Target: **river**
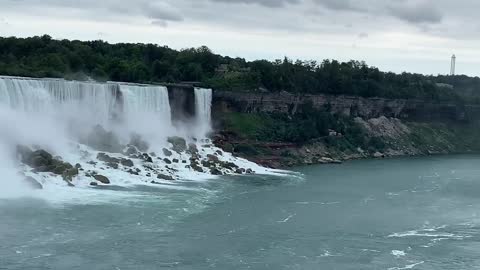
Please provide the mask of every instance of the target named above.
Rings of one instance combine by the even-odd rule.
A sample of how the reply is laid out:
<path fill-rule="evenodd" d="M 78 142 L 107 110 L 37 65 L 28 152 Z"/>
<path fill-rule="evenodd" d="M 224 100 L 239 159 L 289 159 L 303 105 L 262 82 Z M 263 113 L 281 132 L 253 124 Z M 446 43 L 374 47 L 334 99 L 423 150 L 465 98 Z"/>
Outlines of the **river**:
<path fill-rule="evenodd" d="M 74 190 L 69 193 L 50 194 L 36 199 L 0 199 L 0 269 L 76 269 L 80 270 L 173 269 L 259 269 L 271 270 L 290 269 L 353 269 L 480 269 L 480 156 L 460 156 L 354 161 L 339 165 L 327 165 L 296 168 L 290 176 L 260 176 L 226 177 L 205 181 L 183 181 L 168 187 L 140 187 Z"/>

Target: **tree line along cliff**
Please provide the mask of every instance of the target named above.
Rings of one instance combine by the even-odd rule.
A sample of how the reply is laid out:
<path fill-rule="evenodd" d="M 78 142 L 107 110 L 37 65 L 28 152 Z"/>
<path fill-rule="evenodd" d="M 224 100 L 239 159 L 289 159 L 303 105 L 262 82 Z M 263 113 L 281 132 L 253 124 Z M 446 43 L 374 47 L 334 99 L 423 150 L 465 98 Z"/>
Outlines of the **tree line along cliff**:
<path fill-rule="evenodd" d="M 4 75 L 38 77 L 53 77 L 82 80 L 91 79 L 146 83 L 151 82 L 193 82 L 216 89 L 233 91 L 246 90 L 253 92 L 281 92 L 313 94 L 354 95 L 352 96 L 415 99 L 461 103 L 480 103 L 480 79 L 463 76 L 425 76 L 420 74 L 383 72 L 360 61 L 340 62 L 333 60 L 326 60 L 322 62 L 293 60 L 286 58 L 274 61 L 260 60 L 252 61 L 215 54 L 208 47 L 191 48 L 179 50 L 152 44 L 112 44 L 102 41 L 55 40 L 48 35 L 26 38 L 18 38 L 12 37 L 0 38 L 0 74 Z"/>

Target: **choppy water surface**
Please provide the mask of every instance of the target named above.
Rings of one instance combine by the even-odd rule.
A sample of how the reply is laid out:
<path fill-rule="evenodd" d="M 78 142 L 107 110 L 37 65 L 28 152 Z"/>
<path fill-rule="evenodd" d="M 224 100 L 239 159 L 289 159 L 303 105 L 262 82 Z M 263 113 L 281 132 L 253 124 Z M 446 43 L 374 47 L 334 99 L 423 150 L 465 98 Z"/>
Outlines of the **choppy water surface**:
<path fill-rule="evenodd" d="M 339 165 L 317 166 L 296 169 L 304 176 L 275 177 L 265 176 L 226 178 L 201 182 L 186 182 L 170 187 L 153 188 L 149 187 L 119 188 L 112 190 L 89 190 L 59 198 L 0 200 L 0 269 L 273 269 L 480 269 L 480 156 L 451 156 L 410 159 L 358 161 Z M 80 192 L 72 188 L 72 193 Z"/>

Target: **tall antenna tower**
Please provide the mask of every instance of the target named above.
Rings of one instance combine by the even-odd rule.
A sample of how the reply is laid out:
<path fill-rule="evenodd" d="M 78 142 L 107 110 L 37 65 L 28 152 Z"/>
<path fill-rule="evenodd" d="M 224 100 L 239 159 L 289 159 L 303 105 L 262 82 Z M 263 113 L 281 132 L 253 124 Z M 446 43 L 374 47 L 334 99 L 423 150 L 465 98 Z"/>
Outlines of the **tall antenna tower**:
<path fill-rule="evenodd" d="M 455 53 L 453 56 L 452 54 L 451 62 L 451 66 L 450 75 L 453 76 L 455 75 L 456 62 L 456 58 Z"/>

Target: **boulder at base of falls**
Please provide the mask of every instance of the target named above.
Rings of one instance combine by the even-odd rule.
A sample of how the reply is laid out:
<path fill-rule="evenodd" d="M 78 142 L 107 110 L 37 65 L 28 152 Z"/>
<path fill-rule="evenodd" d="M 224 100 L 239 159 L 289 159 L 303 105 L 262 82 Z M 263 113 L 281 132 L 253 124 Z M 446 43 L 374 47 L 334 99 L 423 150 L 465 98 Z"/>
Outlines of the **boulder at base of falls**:
<path fill-rule="evenodd" d="M 197 154 L 199 153 L 197 152 L 199 152 L 196 144 L 192 143 L 191 142 L 188 146 L 188 150 L 187 152 L 192 155 Z"/>
<path fill-rule="evenodd" d="M 158 174 L 157 177 L 159 179 L 171 181 L 175 180 L 174 179 L 173 177 L 168 175 L 162 174 Z"/>
<path fill-rule="evenodd" d="M 223 175 L 223 173 L 219 170 L 215 168 L 211 168 L 210 171 L 211 174 L 214 175 Z"/>
<path fill-rule="evenodd" d="M 122 159 L 120 162 L 123 166 L 128 167 L 133 167 L 134 165 L 133 161 L 129 159 Z"/>
<path fill-rule="evenodd" d="M 149 144 L 140 136 L 142 135 L 136 134 L 135 133 L 131 135 L 129 145 L 135 146 L 138 150 L 142 152 L 146 152 L 149 148 Z"/>
<path fill-rule="evenodd" d="M 180 153 L 185 151 L 187 148 L 186 140 L 184 138 L 178 137 L 174 136 L 176 137 L 169 137 L 167 141 L 173 145 L 172 149 L 176 152 Z"/>
<path fill-rule="evenodd" d="M 38 190 L 43 189 L 43 187 L 37 180 L 32 177 L 27 177 L 24 179 L 26 183 L 27 183 L 30 188 Z"/>
<path fill-rule="evenodd" d="M 165 148 L 163 148 L 163 150 L 162 150 L 164 155 L 167 157 L 169 157 L 173 155 L 173 153 L 169 150 Z"/>
<path fill-rule="evenodd" d="M 62 173 L 62 177 L 65 181 L 70 182 L 74 179 L 73 178 L 79 174 L 79 170 L 76 168 L 71 168 L 67 170 L 66 170 Z"/>
<path fill-rule="evenodd" d="M 198 172 L 202 173 L 204 172 L 202 168 L 196 163 L 194 163 L 192 162 L 190 166 L 193 170 Z"/>
<path fill-rule="evenodd" d="M 129 146 L 123 153 L 123 154 L 131 157 L 136 156 L 138 155 L 139 151 L 135 146 Z"/>
<path fill-rule="evenodd" d="M 135 171 L 131 169 L 130 168 L 127 172 L 133 175 L 139 175 L 139 172 Z"/>
<path fill-rule="evenodd" d="M 94 176 L 94 179 L 104 184 L 110 184 L 110 180 L 106 177 L 102 175 L 98 175 L 98 174 Z"/>
<path fill-rule="evenodd" d="M 84 141 L 85 144 L 97 150 L 115 153 L 121 153 L 124 147 L 120 144 L 119 140 L 116 135 L 112 132 L 106 131 L 101 125 L 96 125 Z"/>
<path fill-rule="evenodd" d="M 31 151 L 28 147 L 21 146 L 17 147 L 17 151 L 20 156 L 23 163 L 33 168 L 33 172 L 39 173 L 44 172 L 49 172 L 53 173 L 57 175 L 61 175 L 65 181 L 66 181 L 71 185 L 70 181 L 79 174 L 79 169 L 67 162 L 62 161 L 60 157 L 55 159 L 51 154 L 44 150 Z"/>
<path fill-rule="evenodd" d="M 220 165 L 224 168 L 229 170 L 234 171 L 240 168 L 234 163 L 232 162 L 221 162 Z"/>
<path fill-rule="evenodd" d="M 142 153 L 142 158 L 145 162 L 152 163 L 153 163 L 153 159 L 152 158 L 149 154 L 145 153 L 143 155 Z"/>
<path fill-rule="evenodd" d="M 104 153 L 98 153 L 97 155 L 97 159 L 104 162 L 109 163 L 119 163 L 120 161 L 120 159 L 112 157 L 111 157 L 108 155 Z"/>
<path fill-rule="evenodd" d="M 209 161 L 215 163 L 219 163 L 219 158 L 217 156 L 210 154 L 208 154 L 207 157 Z"/>
<path fill-rule="evenodd" d="M 240 168 L 236 170 L 235 173 L 238 174 L 244 174 L 246 170 L 242 168 Z"/>
<path fill-rule="evenodd" d="M 53 161 L 54 159 L 52 155 L 46 151 L 45 150 L 41 150 L 33 151 L 28 147 L 19 145 L 18 147 L 17 145 L 17 153 L 20 158 L 21 162 L 33 168 L 46 167 L 53 165 Z"/>

